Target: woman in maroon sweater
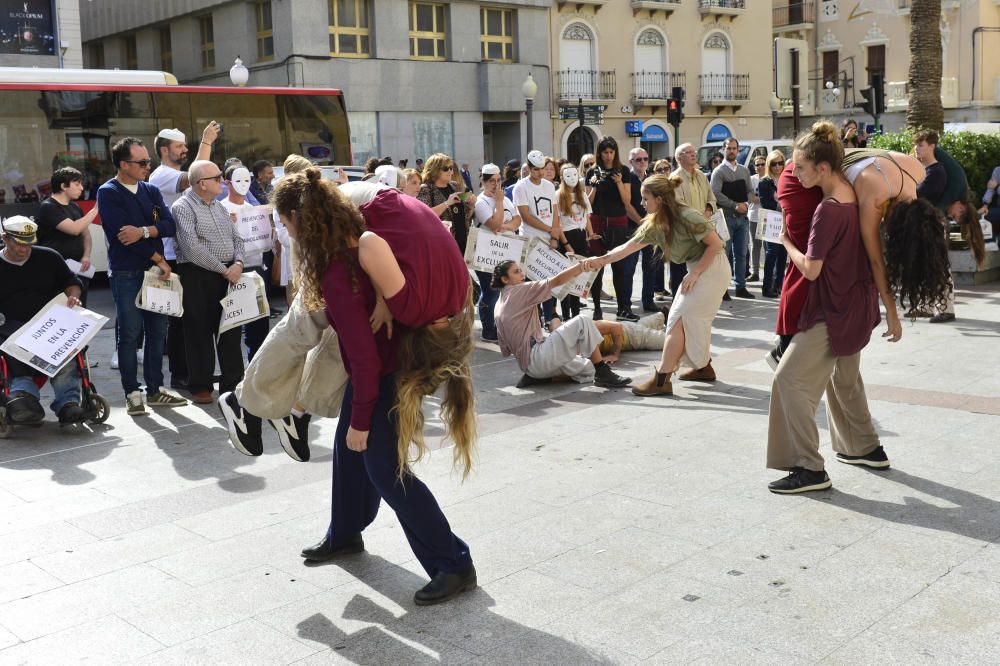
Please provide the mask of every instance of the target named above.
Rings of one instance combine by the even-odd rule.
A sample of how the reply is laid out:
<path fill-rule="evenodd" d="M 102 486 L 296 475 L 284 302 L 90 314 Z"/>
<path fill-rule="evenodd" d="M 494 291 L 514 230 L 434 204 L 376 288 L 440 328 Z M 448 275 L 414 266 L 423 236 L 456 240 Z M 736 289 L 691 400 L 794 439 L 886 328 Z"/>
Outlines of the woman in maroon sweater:
<path fill-rule="evenodd" d="M 349 377 L 335 437 L 333 468 L 332 519 L 325 540 L 314 549 L 325 559 L 364 550 L 361 533 L 374 519 L 383 498 L 396 513 L 408 541 L 431 581 L 414 595 L 415 604 L 438 604 L 476 586 L 476 575 L 467 544 L 455 535 L 429 489 L 410 472 L 408 461 L 409 433 L 422 444 L 421 434 L 412 430 L 423 421 L 411 411 L 419 411 L 422 397 L 447 380 L 444 414 L 467 474 L 470 463 L 474 421 L 467 357 L 454 339 L 462 334 L 471 341 L 472 306 L 468 296 L 468 271 L 456 272 L 458 250 L 439 220 L 422 204 L 391 191 L 381 193 L 365 206 L 370 220 L 386 239 L 365 231 L 365 220 L 332 183 L 322 180 L 320 170 L 311 168 L 280 181 L 272 198 L 280 218 L 296 240 L 304 302 L 308 308 L 324 308 L 329 322 L 337 332 L 343 361 Z M 397 229 L 406 229 L 406 242 L 392 244 L 402 275 L 386 282 L 380 262 L 366 259 L 391 310 L 394 306 L 406 328 L 391 335 L 388 326 L 373 332 L 371 322 L 378 298 L 376 287 L 365 271 L 360 253 L 378 256 L 378 243 L 397 239 Z M 453 348 L 449 375 L 443 375 L 432 365 L 447 344 Z M 466 289 L 464 302 L 456 295 Z"/>

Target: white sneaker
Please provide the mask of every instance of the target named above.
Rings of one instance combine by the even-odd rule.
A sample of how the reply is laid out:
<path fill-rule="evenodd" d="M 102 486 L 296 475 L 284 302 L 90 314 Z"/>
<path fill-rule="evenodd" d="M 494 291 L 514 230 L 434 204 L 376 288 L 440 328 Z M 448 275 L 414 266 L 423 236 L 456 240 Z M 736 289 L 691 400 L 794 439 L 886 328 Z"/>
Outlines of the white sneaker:
<path fill-rule="evenodd" d="M 118 351 L 116 350 L 113 354 L 110 363 L 110 368 L 114 370 L 119 369 L 119 360 Z"/>
<path fill-rule="evenodd" d="M 143 396 L 141 391 L 136 390 L 126 395 L 126 406 L 128 415 L 133 416 L 146 415 L 147 413 L 143 401 Z"/>

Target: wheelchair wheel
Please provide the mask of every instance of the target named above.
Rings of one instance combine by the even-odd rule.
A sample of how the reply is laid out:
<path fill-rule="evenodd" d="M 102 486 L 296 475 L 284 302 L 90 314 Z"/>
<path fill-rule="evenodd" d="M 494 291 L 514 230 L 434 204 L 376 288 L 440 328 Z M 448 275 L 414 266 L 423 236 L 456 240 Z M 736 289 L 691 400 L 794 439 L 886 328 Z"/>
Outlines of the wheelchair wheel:
<path fill-rule="evenodd" d="M 0 407 L 0 439 L 5 439 L 9 437 L 13 431 L 13 427 L 11 423 L 9 423 L 7 413 L 6 407 Z"/>
<path fill-rule="evenodd" d="M 102 395 L 95 394 L 91 398 L 91 408 L 94 414 L 91 418 L 87 419 L 90 424 L 100 424 L 106 422 L 110 416 L 111 407 L 109 401 Z"/>

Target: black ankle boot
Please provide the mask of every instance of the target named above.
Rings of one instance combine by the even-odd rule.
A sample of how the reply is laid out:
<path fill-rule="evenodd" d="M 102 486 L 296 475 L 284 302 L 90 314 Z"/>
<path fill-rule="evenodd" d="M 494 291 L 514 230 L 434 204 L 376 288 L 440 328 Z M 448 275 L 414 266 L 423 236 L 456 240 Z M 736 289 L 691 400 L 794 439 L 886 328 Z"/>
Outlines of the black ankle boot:
<path fill-rule="evenodd" d="M 301 554 L 304 559 L 308 561 L 320 562 L 330 560 L 342 555 L 353 554 L 359 553 L 364 551 L 364 543 L 361 533 L 358 533 L 340 545 L 335 547 L 329 536 L 325 537 L 320 543 L 302 550 Z"/>
<path fill-rule="evenodd" d="M 429 583 L 415 593 L 414 598 L 415 604 L 422 606 L 432 605 L 442 603 L 451 599 L 466 591 L 472 590 L 477 587 L 477 579 L 475 567 L 471 564 L 466 571 L 456 573 L 440 572 L 436 573 Z"/>

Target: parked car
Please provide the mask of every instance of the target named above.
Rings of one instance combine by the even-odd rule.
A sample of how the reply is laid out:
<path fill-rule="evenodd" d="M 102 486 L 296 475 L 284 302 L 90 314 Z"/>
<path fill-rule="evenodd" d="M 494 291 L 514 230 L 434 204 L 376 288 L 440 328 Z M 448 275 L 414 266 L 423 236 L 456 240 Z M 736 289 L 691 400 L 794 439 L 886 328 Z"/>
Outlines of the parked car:
<path fill-rule="evenodd" d="M 359 166 L 319 166 L 324 179 L 334 180 L 338 180 L 338 169 L 342 169 L 346 174 L 350 182 L 363 180 L 364 172 L 364 168 Z M 271 184 L 276 185 L 284 175 L 284 169 L 280 166 L 273 166 L 274 178 Z"/>
<path fill-rule="evenodd" d="M 747 167 L 753 175 L 755 172 L 752 166 L 754 159 L 760 156 L 766 157 L 773 150 L 780 150 L 787 159 L 791 159 L 792 146 L 790 140 L 784 139 L 749 139 L 740 141 L 737 162 Z M 708 172 L 707 166 L 713 154 L 723 152 L 723 141 L 705 143 L 698 149 L 698 161 L 704 171 Z"/>

